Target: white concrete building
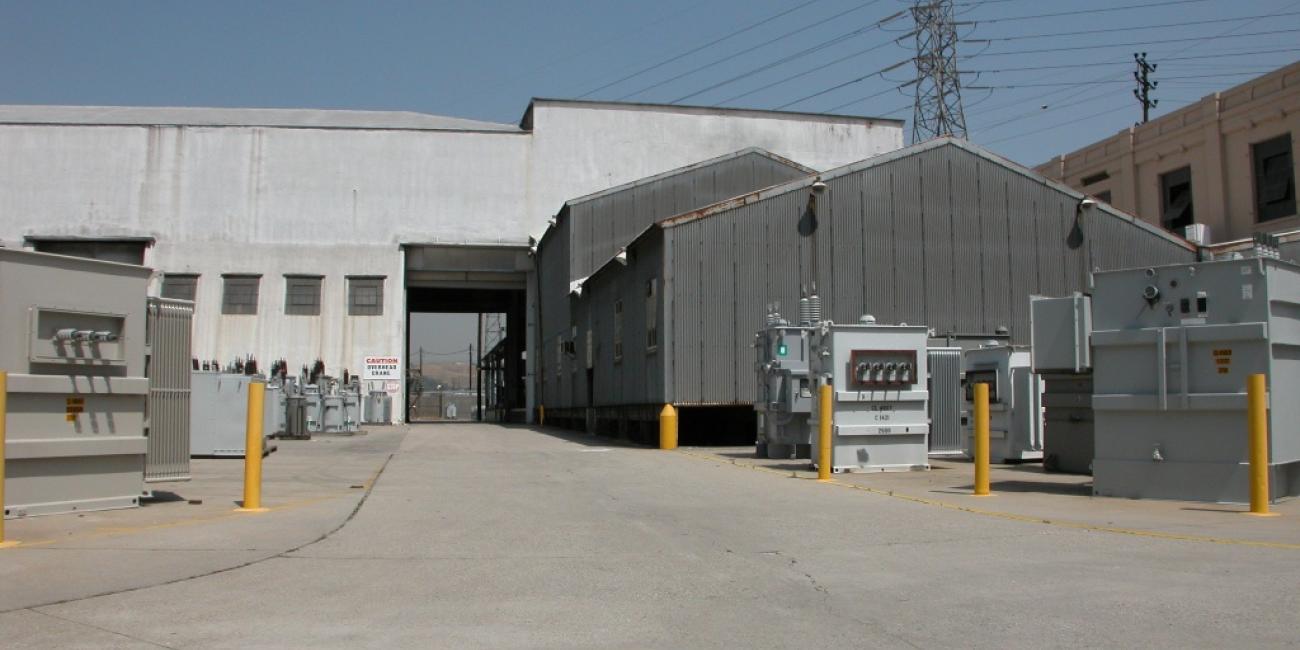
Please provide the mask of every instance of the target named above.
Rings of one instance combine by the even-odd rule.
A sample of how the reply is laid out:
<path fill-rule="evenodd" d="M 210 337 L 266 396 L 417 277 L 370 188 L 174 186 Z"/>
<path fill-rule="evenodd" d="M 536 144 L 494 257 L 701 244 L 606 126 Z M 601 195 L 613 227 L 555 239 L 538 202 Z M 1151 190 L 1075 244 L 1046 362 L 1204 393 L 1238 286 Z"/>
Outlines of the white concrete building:
<path fill-rule="evenodd" d="M 527 253 L 529 237 L 540 233 L 565 200 L 748 147 L 762 148 L 815 169 L 828 169 L 903 146 L 901 121 L 747 110 L 535 99 L 517 126 L 412 113 L 304 110 L 39 106 L 0 106 L 0 237 L 6 245 L 145 263 L 158 271 L 152 290 L 197 301 L 194 355 L 223 362 L 251 354 L 264 364 L 284 357 L 293 369 L 321 358 L 331 374 L 360 369 L 363 355 L 406 356 L 408 311 L 507 311 L 517 359 L 531 344 L 535 286 Z M 531 395 L 519 394 L 513 404 L 531 409 Z"/>

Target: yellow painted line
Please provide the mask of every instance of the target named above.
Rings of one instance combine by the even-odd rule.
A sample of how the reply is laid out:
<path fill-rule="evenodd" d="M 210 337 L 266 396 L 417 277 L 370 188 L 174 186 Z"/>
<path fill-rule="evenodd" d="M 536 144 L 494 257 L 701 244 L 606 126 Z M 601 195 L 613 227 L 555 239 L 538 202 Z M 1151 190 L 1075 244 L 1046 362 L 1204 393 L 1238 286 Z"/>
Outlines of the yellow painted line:
<path fill-rule="evenodd" d="M 1159 531 L 1108 526 L 1065 520 L 1053 519 L 984 509 L 923 497 L 914 496 L 831 479 L 826 484 L 865 492 L 925 505 L 1007 520 L 1082 530 L 1168 540 L 1289 550 L 1300 550 L 1300 544 L 1170 533 Z M 678 449 L 678 453 L 692 458 L 749 469 L 788 478 L 816 481 L 815 477 L 800 476 L 797 471 L 775 469 L 711 454 Z"/>

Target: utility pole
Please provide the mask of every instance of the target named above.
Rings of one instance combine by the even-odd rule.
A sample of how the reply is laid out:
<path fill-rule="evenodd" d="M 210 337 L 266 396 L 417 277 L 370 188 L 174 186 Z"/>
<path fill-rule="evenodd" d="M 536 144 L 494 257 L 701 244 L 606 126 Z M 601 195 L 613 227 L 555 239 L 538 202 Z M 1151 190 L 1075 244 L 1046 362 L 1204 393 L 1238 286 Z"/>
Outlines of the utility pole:
<path fill-rule="evenodd" d="M 954 18 L 952 0 L 917 0 L 911 10 L 915 22 L 916 70 L 912 143 L 943 136 L 968 137 L 961 97 L 961 83 L 957 63 L 958 23 Z"/>
<path fill-rule="evenodd" d="M 1148 122 L 1150 109 L 1155 107 L 1158 103 L 1158 99 L 1150 99 L 1150 91 L 1158 87 L 1158 81 L 1149 81 L 1148 75 L 1156 70 L 1159 64 L 1149 64 L 1146 58 L 1147 52 L 1133 53 L 1138 68 L 1133 73 L 1134 78 L 1138 85 L 1132 92 L 1142 106 L 1142 123 Z"/>

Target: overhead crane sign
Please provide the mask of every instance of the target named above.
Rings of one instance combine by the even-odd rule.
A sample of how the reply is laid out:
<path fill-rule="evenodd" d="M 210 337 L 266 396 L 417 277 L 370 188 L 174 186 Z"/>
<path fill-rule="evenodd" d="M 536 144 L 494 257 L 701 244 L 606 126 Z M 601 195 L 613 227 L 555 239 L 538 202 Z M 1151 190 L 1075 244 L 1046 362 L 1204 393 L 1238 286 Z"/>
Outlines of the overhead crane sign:
<path fill-rule="evenodd" d="M 386 380 L 397 381 L 401 379 L 401 362 L 399 357 L 395 356 L 364 356 L 362 379 L 367 380 Z"/>

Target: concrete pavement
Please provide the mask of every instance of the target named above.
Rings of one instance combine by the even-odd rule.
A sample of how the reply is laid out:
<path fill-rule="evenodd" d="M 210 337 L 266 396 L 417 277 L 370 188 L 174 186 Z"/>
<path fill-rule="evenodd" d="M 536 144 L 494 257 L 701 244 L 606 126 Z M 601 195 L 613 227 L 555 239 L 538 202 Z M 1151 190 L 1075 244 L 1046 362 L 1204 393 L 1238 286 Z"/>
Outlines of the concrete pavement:
<path fill-rule="evenodd" d="M 1292 647 L 1300 643 L 1300 549 L 1133 536 L 985 515 L 733 466 L 723 461 L 613 444 L 606 440 L 487 425 L 435 425 L 412 428 L 352 519 L 324 539 L 209 575 L 51 605 L 12 608 L 0 615 L 0 643 L 20 647 L 625 647 L 1186 647 Z M 48 581 L 96 583 L 102 576 L 49 572 Z M 31 549 L 0 552 L 0 565 L 27 564 Z M 170 534 L 230 525 L 224 522 L 168 529 Z M 257 523 L 288 523 L 288 513 L 270 513 Z M 1293 532 L 1300 523 L 1289 515 L 1283 525 Z"/>

